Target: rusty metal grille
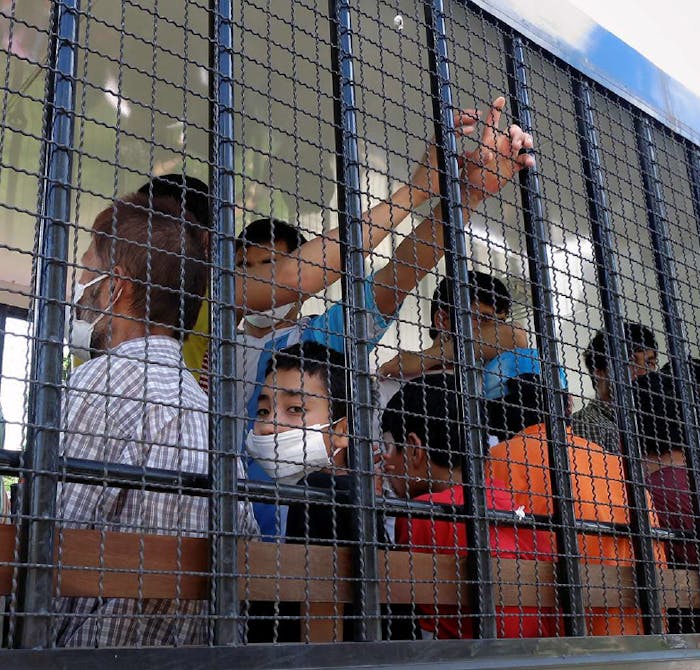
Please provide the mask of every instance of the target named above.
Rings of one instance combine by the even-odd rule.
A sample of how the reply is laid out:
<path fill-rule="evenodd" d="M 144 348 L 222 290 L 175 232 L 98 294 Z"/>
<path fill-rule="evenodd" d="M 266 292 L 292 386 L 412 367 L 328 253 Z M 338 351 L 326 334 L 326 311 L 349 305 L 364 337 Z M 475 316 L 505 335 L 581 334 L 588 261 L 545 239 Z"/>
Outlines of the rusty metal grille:
<path fill-rule="evenodd" d="M 140 662 L 161 663 L 157 648 L 203 663 L 217 650 L 250 665 L 381 663 L 451 660 L 468 649 L 482 660 L 524 655 L 533 663 L 578 637 L 641 638 L 640 651 L 668 634 L 699 634 L 700 457 L 698 452 L 700 160 L 696 146 L 468 1 L 302 2 L 14 0 L 0 3 L 0 404 L 0 600 L 2 663 L 103 661 L 97 649 L 141 648 Z M 593 641 L 588 648 L 614 661 L 613 642 Z M 300 649 L 331 642 L 315 661 Z M 672 647 L 658 641 L 660 662 Z M 446 640 L 481 640 L 459 648 Z M 673 638 L 692 650 L 694 637 Z"/>

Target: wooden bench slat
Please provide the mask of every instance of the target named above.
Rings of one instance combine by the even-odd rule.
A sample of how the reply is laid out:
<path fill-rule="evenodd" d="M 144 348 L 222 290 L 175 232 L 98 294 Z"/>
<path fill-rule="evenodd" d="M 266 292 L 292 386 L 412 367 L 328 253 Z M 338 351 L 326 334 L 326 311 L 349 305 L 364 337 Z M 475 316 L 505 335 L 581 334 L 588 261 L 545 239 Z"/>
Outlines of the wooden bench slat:
<path fill-rule="evenodd" d="M 85 596 L 163 598 L 206 599 L 209 594 L 209 541 L 205 538 L 197 538 L 79 530 L 62 530 L 57 536 L 57 576 L 62 596 Z M 241 542 L 239 549 L 239 591 L 241 598 L 253 601 L 284 601 L 310 603 L 309 616 L 321 616 L 330 603 L 348 603 L 352 601 L 352 552 L 347 548 L 253 542 Z M 379 585 L 382 602 L 457 605 L 467 608 L 466 568 L 464 558 L 449 554 L 410 553 L 401 551 L 379 551 L 379 565 L 383 570 Z M 497 605 L 551 608 L 555 606 L 555 564 L 549 562 L 494 558 L 495 596 Z M 584 564 L 584 602 L 587 607 L 616 609 L 636 607 L 634 572 L 631 566 Z M 700 608 L 700 578 L 696 571 L 659 569 L 662 607 Z M 11 594 L 15 543 L 15 527 L 3 524 L 0 528 L 0 595 Z"/>

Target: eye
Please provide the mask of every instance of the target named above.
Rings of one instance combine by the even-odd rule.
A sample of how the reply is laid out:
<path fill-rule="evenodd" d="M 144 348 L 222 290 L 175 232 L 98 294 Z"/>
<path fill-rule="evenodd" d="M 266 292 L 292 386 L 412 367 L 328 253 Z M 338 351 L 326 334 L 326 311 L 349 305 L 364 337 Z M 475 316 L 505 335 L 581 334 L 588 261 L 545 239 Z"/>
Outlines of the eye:
<path fill-rule="evenodd" d="M 256 414 L 257 418 L 265 418 L 270 415 L 269 414 L 269 410 L 265 408 L 258 408 Z"/>
<path fill-rule="evenodd" d="M 304 407 L 301 405 L 293 405 L 295 406 L 291 406 L 287 409 L 288 413 L 293 414 L 303 415 L 305 412 Z"/>

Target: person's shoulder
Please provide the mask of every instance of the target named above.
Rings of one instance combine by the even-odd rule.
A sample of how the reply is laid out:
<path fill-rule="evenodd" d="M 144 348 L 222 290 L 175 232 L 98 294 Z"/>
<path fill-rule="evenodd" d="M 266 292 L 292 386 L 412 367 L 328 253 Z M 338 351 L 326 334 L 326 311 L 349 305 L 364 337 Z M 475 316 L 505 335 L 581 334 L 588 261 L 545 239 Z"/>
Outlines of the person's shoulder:
<path fill-rule="evenodd" d="M 488 370 L 504 368 L 513 373 L 513 377 L 517 372 L 522 372 L 521 367 L 527 371 L 539 363 L 539 355 L 537 349 L 529 347 L 504 350 L 500 352 L 484 364 L 484 369 Z"/>
<path fill-rule="evenodd" d="M 596 475 L 603 474 L 607 479 L 623 479 L 622 471 L 623 467 L 621 456 L 607 451 L 598 443 L 577 435 L 569 434 L 569 441 L 572 457 L 572 468 L 576 473 Z"/>
<path fill-rule="evenodd" d="M 575 448 L 589 451 L 593 453 L 606 453 L 600 444 L 585 437 L 574 433 L 569 433 L 568 438 L 569 445 Z"/>
<path fill-rule="evenodd" d="M 583 406 L 583 407 L 572 414 L 572 421 L 594 423 L 597 425 L 602 425 L 615 424 L 612 420 L 606 416 L 604 409 L 601 406 L 601 401 L 595 400 L 591 400 Z"/>
<path fill-rule="evenodd" d="M 451 505 L 459 505 L 463 504 L 463 488 L 461 484 L 457 484 L 441 491 L 430 492 L 416 496 L 413 500 L 417 502 L 426 502 Z"/>
<path fill-rule="evenodd" d="M 503 473 L 502 468 L 507 468 L 511 476 L 516 472 L 533 467 L 539 468 L 548 462 L 547 432 L 544 424 L 535 424 L 504 441 L 497 444 L 489 450 L 489 459 L 495 472 Z"/>
<path fill-rule="evenodd" d="M 582 421 L 587 418 L 591 411 L 592 403 L 588 402 L 582 407 L 571 414 L 572 421 Z"/>
<path fill-rule="evenodd" d="M 67 385 L 68 390 L 73 392 L 88 391 L 105 387 L 108 382 L 109 377 L 108 373 L 109 363 L 106 356 L 99 357 L 82 363 L 69 374 Z"/>
<path fill-rule="evenodd" d="M 528 452 L 542 449 L 542 441 L 546 439 L 546 432 L 542 430 L 540 424 L 529 427 L 523 431 L 514 435 L 509 438 L 498 443 L 489 449 L 489 457 L 493 459 L 515 461 L 522 460 Z"/>

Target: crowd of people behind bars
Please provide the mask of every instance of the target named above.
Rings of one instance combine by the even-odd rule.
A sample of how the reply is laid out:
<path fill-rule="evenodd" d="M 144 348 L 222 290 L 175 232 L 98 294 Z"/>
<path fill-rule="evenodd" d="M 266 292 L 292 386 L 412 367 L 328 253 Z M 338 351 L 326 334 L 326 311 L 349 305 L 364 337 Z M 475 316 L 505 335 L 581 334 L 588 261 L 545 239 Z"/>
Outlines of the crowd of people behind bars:
<path fill-rule="evenodd" d="M 355 518 L 347 497 L 352 494 L 350 386 L 346 347 L 355 345 L 345 330 L 345 307 L 338 302 L 317 316 L 301 316 L 301 304 L 342 276 L 340 230 L 307 240 L 297 226 L 267 217 L 247 225 L 235 240 L 235 301 L 211 313 L 210 275 L 213 235 L 207 186 L 192 177 L 173 175 L 151 179 L 136 193 L 120 197 L 97 216 L 69 298 L 66 334 L 77 363 L 67 382 L 60 451 L 63 456 L 206 475 L 209 467 L 209 387 L 215 388 L 209 359 L 211 316 L 235 309 L 235 404 L 222 410 L 237 420 L 236 444 L 210 447 L 240 452 L 239 477 L 329 490 L 331 503 L 237 503 L 237 533 L 242 537 L 333 545 L 353 542 Z M 468 278 L 480 413 L 465 430 L 455 363 L 450 286 L 441 280 L 431 303 L 430 347 L 422 352 L 401 351 L 379 370 L 374 407 L 376 494 L 437 504 L 464 505 L 462 468 L 469 441 L 484 456 L 486 505 L 519 518 L 553 514 L 542 364 L 523 327 L 510 318 L 511 297 L 504 283 L 494 276 L 470 270 Z M 680 407 L 668 368 L 657 369 L 657 345 L 653 332 L 643 324 L 625 323 L 629 377 L 634 387 L 653 525 L 693 534 L 694 521 L 683 452 L 684 438 Z M 576 518 L 603 523 L 630 524 L 621 444 L 630 437 L 619 432 L 605 333 L 597 333 L 584 355 L 597 397 L 567 420 L 566 438 Z M 179 599 L 58 598 L 58 646 L 131 646 L 205 643 L 206 604 Z M 209 526 L 207 497 L 63 481 L 58 488 L 57 517 L 61 526 L 205 537 Z M 405 237 L 383 267 L 364 279 L 363 344 L 373 348 L 397 319 L 403 300 L 437 264 L 445 251 L 439 205 Z M 533 162 L 531 137 L 516 126 L 498 130 L 504 99 L 498 98 L 486 116 L 478 149 L 463 156 L 461 180 L 464 217 Z M 409 183 L 363 215 L 359 223 L 368 254 L 420 205 L 439 196 L 435 149 L 431 144 Z M 466 523 L 407 515 L 382 519 L 377 541 L 411 551 L 467 554 Z M 515 523 L 490 526 L 492 552 L 499 557 L 556 561 L 557 549 L 553 531 Z M 563 634 L 562 618 L 552 608 L 503 607 L 498 610 L 499 637 L 531 637 Z M 470 616 L 438 604 L 419 606 L 410 636 L 450 638 L 472 636 Z M 634 557 L 630 535 L 578 533 L 581 562 L 631 565 Z M 588 628 L 592 634 L 642 633 L 640 611 L 588 610 Z M 696 564 L 695 544 L 680 537 L 668 547 L 653 543 L 658 563 Z M 250 607 L 248 641 L 272 639 L 272 626 L 263 625 L 281 610 Z M 475 132 L 480 114 L 470 109 L 455 118 L 456 132 L 463 137 Z M 566 396 L 566 378 L 562 370 L 558 383 Z M 275 639 L 283 638 L 279 620 L 275 625 Z M 299 639 L 299 622 L 287 639 Z"/>

